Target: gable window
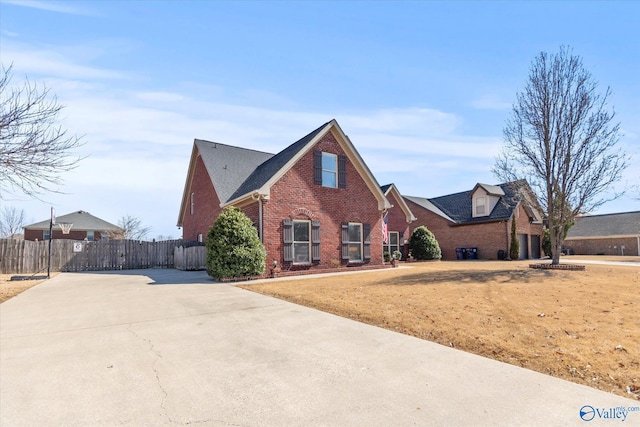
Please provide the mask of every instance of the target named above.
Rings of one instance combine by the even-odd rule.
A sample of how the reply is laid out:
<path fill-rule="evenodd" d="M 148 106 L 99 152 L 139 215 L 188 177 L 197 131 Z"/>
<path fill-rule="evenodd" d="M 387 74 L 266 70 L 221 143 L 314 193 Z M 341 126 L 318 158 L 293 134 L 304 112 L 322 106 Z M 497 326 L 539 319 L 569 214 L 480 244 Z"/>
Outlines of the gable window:
<path fill-rule="evenodd" d="M 43 240 L 49 240 L 51 237 L 50 230 L 43 230 Z"/>
<path fill-rule="evenodd" d="M 475 198 L 476 202 L 476 209 L 475 211 L 476 215 L 486 215 L 486 198 L 484 197 L 477 197 Z"/>
<path fill-rule="evenodd" d="M 94 231 L 87 231 L 86 235 L 86 239 L 89 241 L 93 241 L 95 240 L 95 236 Z"/>
<path fill-rule="evenodd" d="M 193 215 L 194 213 L 194 197 L 195 193 L 191 193 L 190 198 L 190 214 Z"/>
<path fill-rule="evenodd" d="M 285 219 L 283 222 L 283 234 L 284 252 L 283 257 L 284 261 L 302 265 L 320 261 L 320 221 L 314 220 L 297 220 Z"/>
<path fill-rule="evenodd" d="M 346 156 L 323 152 L 315 150 L 314 153 L 314 180 L 315 184 L 330 188 L 346 188 Z"/>
<path fill-rule="evenodd" d="M 322 185 L 326 187 L 337 188 L 337 156 L 334 154 L 326 153 L 322 152 Z"/>

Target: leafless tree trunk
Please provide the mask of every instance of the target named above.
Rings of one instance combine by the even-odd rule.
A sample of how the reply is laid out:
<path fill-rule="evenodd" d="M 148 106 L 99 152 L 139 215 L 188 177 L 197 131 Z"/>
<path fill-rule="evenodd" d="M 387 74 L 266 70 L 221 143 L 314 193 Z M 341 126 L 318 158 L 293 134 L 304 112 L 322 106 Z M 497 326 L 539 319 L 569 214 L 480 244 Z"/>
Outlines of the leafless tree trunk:
<path fill-rule="evenodd" d="M 73 150 L 83 144 L 80 138 L 68 135 L 57 123 L 57 118 L 63 107 L 46 87 L 39 88 L 28 81 L 18 87 L 11 87 L 11 66 L 7 69 L 0 65 L 0 199 L 4 191 L 19 191 L 29 196 L 36 197 L 44 192 L 57 191 L 53 189 L 61 182 L 61 174 L 75 168 L 81 158 L 73 155 Z"/>
<path fill-rule="evenodd" d="M 0 213 L 0 238 L 6 238 L 21 234 L 26 221 L 25 211 L 16 209 L 18 208 L 5 206 Z"/>
<path fill-rule="evenodd" d="M 627 165 L 624 154 L 618 148 L 620 125 L 612 123 L 615 113 L 607 108 L 607 100 L 611 92 L 609 88 L 603 94 L 597 93 L 597 83 L 583 66 L 580 57 L 573 55 L 569 48 L 563 47 L 555 54 L 541 53 L 533 60 L 525 90 L 517 94 L 517 101 L 503 131 L 505 146 L 497 159 L 493 171 L 499 178 L 507 180 L 527 179 L 537 196 L 540 204 L 546 212 L 552 248 L 552 263 L 558 265 L 566 228 L 577 215 L 591 210 L 622 195 L 617 193 L 605 198 L 605 193 L 618 181 Z"/>

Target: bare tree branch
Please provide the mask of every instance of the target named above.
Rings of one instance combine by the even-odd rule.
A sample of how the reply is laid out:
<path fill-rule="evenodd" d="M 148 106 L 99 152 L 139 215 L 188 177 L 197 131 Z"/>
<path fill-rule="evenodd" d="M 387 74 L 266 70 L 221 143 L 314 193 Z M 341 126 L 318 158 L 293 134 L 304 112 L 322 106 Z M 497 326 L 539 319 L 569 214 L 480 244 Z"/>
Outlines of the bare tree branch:
<path fill-rule="evenodd" d="M 121 239 L 144 240 L 152 230 L 152 227 L 142 225 L 142 221 L 138 218 L 128 214 L 121 217 L 118 221 L 118 225 L 122 230 L 119 232 L 110 232 L 110 239 Z"/>
<path fill-rule="evenodd" d="M 612 185 L 620 180 L 624 169 L 628 166 L 625 156 L 618 147 L 620 127 L 619 123 L 613 123 L 616 114 L 608 109 L 607 101 L 611 93 L 609 88 L 602 94 L 597 91 L 597 83 L 583 65 L 580 57 L 573 55 L 569 48 L 562 46 L 557 54 L 540 53 L 532 63 L 527 83 L 523 91 L 517 94 L 517 101 L 503 131 L 505 145 L 496 160 L 493 171 L 499 178 L 510 181 L 525 179 L 529 182 L 548 218 L 554 264 L 559 263 L 559 256 L 566 231 L 578 214 L 591 210 L 623 194 L 605 195 Z"/>
<path fill-rule="evenodd" d="M 10 87 L 12 67 L 6 68 L 0 66 L 0 199 L 4 191 L 20 191 L 34 198 L 45 192 L 56 191 L 52 188 L 61 183 L 61 175 L 75 168 L 82 158 L 73 156 L 73 150 L 82 145 L 81 137 L 68 136 L 66 131 L 57 123 L 58 116 L 63 107 L 45 86 L 39 87 L 27 80 L 21 87 Z"/>
<path fill-rule="evenodd" d="M 17 208 L 5 206 L 0 213 L 0 238 L 9 238 L 21 234 L 26 221 L 26 216 L 24 210 L 18 210 Z"/>

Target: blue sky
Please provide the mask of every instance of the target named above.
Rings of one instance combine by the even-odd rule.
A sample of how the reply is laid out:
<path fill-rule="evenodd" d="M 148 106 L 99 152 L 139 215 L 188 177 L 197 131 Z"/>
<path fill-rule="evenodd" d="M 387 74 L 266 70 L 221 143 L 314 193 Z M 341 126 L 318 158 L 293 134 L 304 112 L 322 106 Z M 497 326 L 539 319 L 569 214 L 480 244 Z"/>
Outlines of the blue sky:
<path fill-rule="evenodd" d="M 182 235 L 175 226 L 194 137 L 276 153 L 330 119 L 336 118 L 382 186 L 393 181 L 405 195 L 433 197 L 472 189 L 477 182 L 498 183 L 490 171 L 502 143 L 502 130 L 517 92 L 524 87 L 530 63 L 540 51 L 556 52 L 562 44 L 572 47 L 604 90 L 609 85 L 614 93 L 610 98 L 622 127 L 621 149 L 633 156 L 619 188 L 640 182 L 640 2 L 505 2 L 476 1 L 349 2 L 89 1 L 0 1 L 0 57 L 5 66 L 13 63 L 14 84 L 25 78 L 45 83 L 65 106 L 62 124 L 72 133 L 84 136 L 85 144 L 77 153 L 86 157 L 77 169 L 65 175 L 60 194 L 44 194 L 41 202 L 18 194 L 3 194 L 2 204 L 25 210 L 29 223 L 46 219 L 51 205 L 59 215 L 82 209 L 113 223 L 124 215 L 136 216 L 153 229 L 149 237 Z M 595 214 L 640 210 L 637 191 L 601 207 Z"/>

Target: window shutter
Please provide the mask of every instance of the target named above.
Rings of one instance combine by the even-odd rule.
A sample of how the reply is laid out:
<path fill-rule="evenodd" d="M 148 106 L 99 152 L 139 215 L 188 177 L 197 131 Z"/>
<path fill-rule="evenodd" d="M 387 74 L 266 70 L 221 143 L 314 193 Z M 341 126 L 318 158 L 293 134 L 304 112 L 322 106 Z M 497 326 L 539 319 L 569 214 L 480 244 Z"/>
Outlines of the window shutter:
<path fill-rule="evenodd" d="M 312 262 L 318 262 L 321 260 L 320 249 L 320 220 L 313 220 L 311 225 L 312 231 L 311 235 L 312 241 Z"/>
<path fill-rule="evenodd" d="M 368 261 L 371 257 L 370 242 L 370 224 L 363 224 L 363 258 Z"/>
<path fill-rule="evenodd" d="M 322 185 L 322 152 L 318 150 L 315 150 L 313 155 L 314 161 L 314 183 L 317 185 Z"/>
<path fill-rule="evenodd" d="M 338 158 L 338 187 L 341 188 L 346 188 L 346 156 L 344 155 L 339 155 Z"/>
<path fill-rule="evenodd" d="M 290 219 L 283 219 L 283 256 L 284 262 L 293 262 L 293 221 Z"/>
<path fill-rule="evenodd" d="M 349 239 L 348 230 L 348 223 L 342 223 L 342 259 L 345 260 L 349 260 L 349 247 L 348 243 Z"/>

